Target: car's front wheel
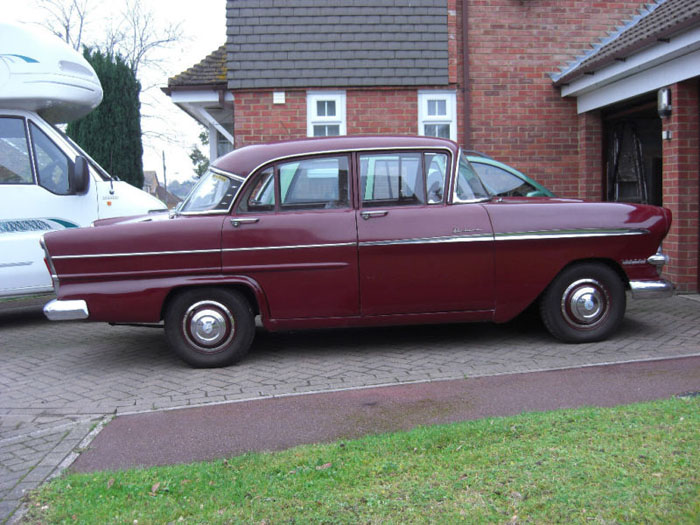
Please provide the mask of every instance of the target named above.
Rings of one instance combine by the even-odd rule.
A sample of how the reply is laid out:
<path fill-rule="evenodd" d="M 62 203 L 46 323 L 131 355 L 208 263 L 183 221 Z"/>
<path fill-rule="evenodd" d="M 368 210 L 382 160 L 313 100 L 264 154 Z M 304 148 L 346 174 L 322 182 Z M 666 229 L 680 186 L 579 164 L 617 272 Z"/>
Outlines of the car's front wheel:
<path fill-rule="evenodd" d="M 230 365 L 240 360 L 249 351 L 255 332 L 254 314 L 248 301 L 242 294 L 235 291 L 207 288 L 186 290 L 173 298 L 165 311 L 165 334 L 169 345 L 179 357 L 192 366 L 200 368 L 210 368 Z"/>
<path fill-rule="evenodd" d="M 573 343 L 580 343 L 600 341 L 610 336 L 619 326 L 625 314 L 626 304 L 625 286 L 619 275 L 612 269 L 604 264 L 594 263 L 582 263 L 567 268 L 558 275 L 545 291 L 540 304 L 540 311 L 543 322 L 551 334 L 562 341 Z"/>

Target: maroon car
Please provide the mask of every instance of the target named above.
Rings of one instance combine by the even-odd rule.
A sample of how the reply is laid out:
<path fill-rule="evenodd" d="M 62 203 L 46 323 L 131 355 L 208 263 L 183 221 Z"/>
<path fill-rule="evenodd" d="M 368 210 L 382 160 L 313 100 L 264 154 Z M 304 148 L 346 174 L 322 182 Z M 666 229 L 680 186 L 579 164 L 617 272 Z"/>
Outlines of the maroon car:
<path fill-rule="evenodd" d="M 608 337 L 619 325 L 626 309 L 626 290 L 639 297 L 670 296 L 674 285 L 658 277 L 666 259 L 659 248 L 671 225 L 671 212 L 659 207 L 617 203 L 596 203 L 557 198 L 501 198 L 490 195 L 455 142 L 435 138 L 382 136 L 300 140 L 241 148 L 215 161 L 175 214 L 97 221 L 95 227 L 46 233 L 43 243 L 58 298 L 43 309 L 50 320 L 85 319 L 115 323 L 163 323 L 168 343 L 186 363 L 200 367 L 224 366 L 243 358 L 253 342 L 256 314 L 268 330 L 348 326 L 480 321 L 507 322 L 537 300 L 545 326 L 556 337 L 567 342 L 593 342 Z"/>

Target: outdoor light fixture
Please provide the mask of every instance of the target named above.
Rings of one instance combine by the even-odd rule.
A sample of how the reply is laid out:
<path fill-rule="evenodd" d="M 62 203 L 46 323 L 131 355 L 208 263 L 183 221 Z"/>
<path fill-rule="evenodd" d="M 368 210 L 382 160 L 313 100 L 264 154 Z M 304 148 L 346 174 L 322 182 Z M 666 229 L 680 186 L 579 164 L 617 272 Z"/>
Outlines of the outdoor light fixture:
<path fill-rule="evenodd" d="M 657 108 L 658 114 L 660 118 L 666 118 L 670 116 L 672 112 L 671 94 L 671 90 L 668 88 L 660 88 L 657 93 Z"/>

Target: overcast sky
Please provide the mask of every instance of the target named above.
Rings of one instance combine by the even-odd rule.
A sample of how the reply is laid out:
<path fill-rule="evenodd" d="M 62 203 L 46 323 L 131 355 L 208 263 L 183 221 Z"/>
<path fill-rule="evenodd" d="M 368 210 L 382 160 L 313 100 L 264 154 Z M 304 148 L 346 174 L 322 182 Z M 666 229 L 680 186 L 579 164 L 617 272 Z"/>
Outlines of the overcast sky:
<path fill-rule="evenodd" d="M 225 10 L 226 0 L 198 0 L 185 2 L 169 0 L 141 0 L 143 5 L 152 11 L 159 23 L 181 23 L 183 38 L 181 42 L 159 51 L 150 58 L 158 58 L 158 66 L 146 68 L 139 72 L 140 80 L 144 89 L 150 86 L 158 86 L 145 91 L 142 95 L 142 113 L 154 116 L 150 118 L 142 118 L 142 128 L 144 132 L 144 170 L 156 171 L 162 185 L 163 179 L 162 152 L 165 151 L 168 181 L 185 180 L 193 175 L 191 162 L 188 156 L 192 146 L 199 143 L 198 136 L 201 130 L 194 120 L 173 104 L 159 88 L 167 85 L 167 79 L 181 72 L 198 62 L 225 42 Z M 87 45 L 100 42 L 109 18 L 116 18 L 123 5 L 121 1 L 90 0 L 91 11 L 87 14 L 87 25 L 83 42 Z M 0 0 L 0 11 L 4 19 L 35 23 L 43 23 L 46 19 L 46 13 L 38 7 L 38 0 Z M 148 131 L 171 136 L 171 141 L 149 135 Z M 208 153 L 206 146 L 201 148 L 204 153 Z"/>

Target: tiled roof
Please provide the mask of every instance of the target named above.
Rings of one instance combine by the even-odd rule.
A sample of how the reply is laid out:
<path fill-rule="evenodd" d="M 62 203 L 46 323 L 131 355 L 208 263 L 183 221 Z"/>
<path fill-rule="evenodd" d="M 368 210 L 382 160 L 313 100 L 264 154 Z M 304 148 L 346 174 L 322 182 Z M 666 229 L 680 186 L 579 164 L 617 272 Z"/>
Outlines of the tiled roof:
<path fill-rule="evenodd" d="M 556 86 L 564 84 L 582 75 L 597 70 L 618 60 L 622 60 L 643 49 L 663 41 L 686 29 L 693 27 L 700 26 L 700 0 L 657 0 L 644 8 L 639 15 L 601 42 L 590 52 L 568 66 L 560 73 L 552 76 Z"/>
<path fill-rule="evenodd" d="M 198 63 L 179 74 L 168 79 L 168 88 L 179 87 L 226 85 L 226 49 L 223 45 Z"/>
<path fill-rule="evenodd" d="M 261 88 L 378 86 L 423 85 L 448 85 L 447 0 L 295 0 L 227 0 L 228 87 L 232 89 Z"/>

